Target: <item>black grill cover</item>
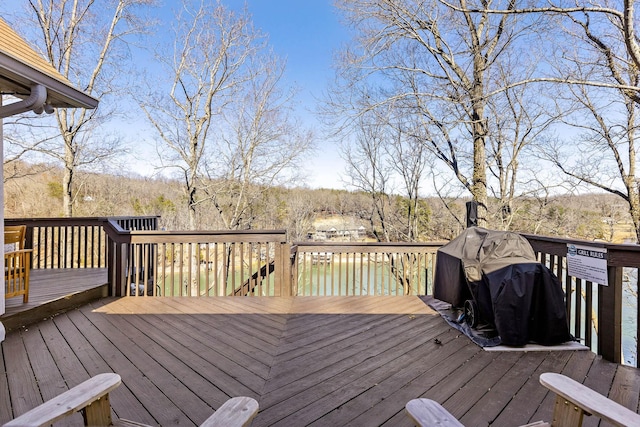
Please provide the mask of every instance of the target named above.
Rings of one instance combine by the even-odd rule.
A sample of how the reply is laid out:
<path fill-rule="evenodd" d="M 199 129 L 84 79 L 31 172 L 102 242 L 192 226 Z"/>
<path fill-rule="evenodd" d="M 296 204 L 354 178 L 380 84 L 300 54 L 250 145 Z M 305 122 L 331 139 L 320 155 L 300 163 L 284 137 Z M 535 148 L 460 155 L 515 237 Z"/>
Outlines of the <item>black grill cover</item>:
<path fill-rule="evenodd" d="M 521 346 L 531 342 L 547 345 L 559 344 L 573 339 L 569 333 L 563 292 L 559 281 L 547 267 L 537 262 L 535 254 L 528 241 L 517 233 L 489 230 L 477 227 L 470 227 L 438 251 L 434 284 L 434 297 L 460 308 L 466 299 L 473 299 L 478 306 L 482 319 L 495 327 L 504 345 Z"/>

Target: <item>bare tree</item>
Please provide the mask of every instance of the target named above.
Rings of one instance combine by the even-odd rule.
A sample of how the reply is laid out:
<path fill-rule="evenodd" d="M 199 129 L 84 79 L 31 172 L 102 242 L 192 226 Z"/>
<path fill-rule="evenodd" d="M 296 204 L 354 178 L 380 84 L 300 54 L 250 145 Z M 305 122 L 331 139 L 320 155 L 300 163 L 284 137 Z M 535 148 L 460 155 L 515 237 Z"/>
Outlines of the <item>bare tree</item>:
<path fill-rule="evenodd" d="M 489 193 L 498 202 L 493 204 L 494 208 L 489 210 L 492 226 L 506 230 L 510 229 L 517 213 L 516 200 L 521 197 L 529 197 L 538 192 L 540 185 L 550 188 L 551 182 L 542 183 L 536 179 L 541 176 L 539 159 L 534 158 L 533 151 L 547 137 L 546 132 L 557 122 L 558 118 L 554 105 L 539 93 L 540 88 L 532 84 L 508 88 L 487 101 L 488 123 L 491 130 L 487 137 L 487 154 L 489 177 Z M 510 72 L 510 70 L 502 70 L 501 74 Z"/>
<path fill-rule="evenodd" d="M 271 51 L 261 55 L 251 58 L 247 82 L 240 93 L 236 95 L 234 103 L 224 112 L 225 126 L 211 148 L 215 150 L 215 156 L 209 158 L 206 164 L 208 183 L 204 190 L 227 229 L 244 229 L 252 227 L 256 216 L 256 203 L 261 199 L 265 188 L 296 182 L 301 174 L 300 162 L 313 147 L 314 134 L 293 117 L 293 111 L 295 90 L 281 90 L 285 65 Z"/>
<path fill-rule="evenodd" d="M 370 195 L 371 199 L 371 207 L 365 212 L 361 212 L 361 216 L 366 216 L 372 231 L 378 241 L 392 241 L 392 231 L 389 217 L 390 201 L 389 195 L 392 190 L 390 181 L 391 169 L 387 151 L 385 147 L 388 129 L 377 123 L 368 123 L 366 115 L 358 118 L 359 126 L 352 143 L 343 144 L 341 148 L 341 156 L 345 160 L 347 167 L 346 173 L 351 186 Z"/>
<path fill-rule="evenodd" d="M 308 233 L 313 231 L 313 221 L 315 218 L 314 206 L 312 193 L 308 191 L 297 189 L 289 191 L 289 196 L 286 201 L 286 221 L 289 240 L 294 242 L 306 239 Z"/>
<path fill-rule="evenodd" d="M 204 204 L 212 203 L 226 229 L 245 228 L 251 224 L 250 204 L 261 192 L 262 186 L 275 185 L 302 154 L 312 141 L 310 135 L 302 132 L 289 117 L 290 104 L 293 93 L 282 93 L 280 83 L 285 64 L 267 50 L 266 37 L 254 29 L 246 9 L 237 13 L 218 2 L 202 2 L 194 9 L 186 2 L 177 18 L 173 56 L 167 60 L 164 52 L 159 52 L 157 56 L 164 63 L 172 80 L 165 96 L 152 88 L 153 94 L 140 105 L 160 137 L 161 168 L 176 169 L 183 184 L 189 215 L 189 228 L 194 229 L 200 226 L 199 212 Z"/>
<path fill-rule="evenodd" d="M 171 79 L 166 94 L 161 93 L 156 86 L 150 87 L 151 95 L 140 104 L 160 138 L 159 153 L 162 168 L 176 169 L 183 181 L 189 216 L 189 228 L 196 229 L 198 225 L 197 213 L 198 207 L 205 198 L 200 195 L 201 187 L 200 180 L 205 173 L 206 157 L 212 154 L 206 143 L 211 139 L 210 132 L 216 123 L 222 121 L 222 112 L 231 102 L 247 79 L 246 65 L 249 59 L 262 45 L 262 36 L 253 29 L 246 12 L 239 15 L 227 9 L 219 2 L 213 5 L 202 2 L 194 9 L 187 1 L 176 18 L 173 55 L 166 55 L 166 47 L 161 47 L 156 56 L 163 63 Z"/>
<path fill-rule="evenodd" d="M 343 54 L 340 66 L 342 85 L 332 95 L 328 103 L 330 109 L 344 114 L 345 108 L 338 110 L 339 105 L 347 105 L 351 117 L 373 110 L 396 109 L 406 116 L 410 115 L 422 124 L 413 137 L 423 143 L 454 175 L 480 205 L 480 225 L 487 224 L 487 158 L 486 145 L 491 132 L 487 106 L 490 99 L 508 88 L 524 84 L 519 81 L 496 79 L 504 54 L 532 34 L 535 23 L 531 20 L 522 20 L 511 14 L 498 15 L 487 12 L 499 2 L 473 2 L 473 11 L 466 0 L 456 1 L 455 7 L 440 1 L 343 0 L 337 3 L 345 12 L 346 19 L 357 31 L 357 39 L 354 47 Z M 504 3 L 504 10 L 515 9 L 516 1 Z M 515 72 L 508 77 L 529 80 Z M 512 67 L 520 67 L 519 63 L 510 63 Z"/>
<path fill-rule="evenodd" d="M 98 134 L 99 127 L 114 116 L 115 107 L 107 103 L 106 98 L 115 93 L 117 76 L 122 74 L 126 52 L 126 44 L 130 36 L 144 31 L 149 24 L 148 20 L 139 19 L 140 8 L 152 4 L 154 0 L 120 0 L 109 2 L 95 2 L 90 0 L 60 1 L 29 0 L 28 6 L 37 24 L 39 35 L 31 34 L 36 46 L 41 46 L 45 56 L 60 73 L 85 92 L 101 100 L 100 107 L 95 110 L 75 109 L 58 109 L 55 113 L 58 134 L 53 134 L 51 130 L 29 124 L 30 132 L 12 140 L 18 156 L 25 151 L 36 151 L 52 157 L 64 165 L 64 172 L 62 180 L 63 194 L 63 211 L 65 216 L 72 216 L 74 203 L 77 191 L 75 182 L 78 170 L 90 165 L 95 169 L 100 162 L 117 154 L 121 143 L 117 135 Z"/>
<path fill-rule="evenodd" d="M 393 125 L 388 135 L 388 139 L 385 149 L 388 153 L 387 157 L 390 161 L 389 167 L 395 171 L 395 175 L 401 178 L 397 188 L 406 199 L 403 203 L 403 219 L 401 227 L 396 226 L 399 240 L 404 241 L 417 241 L 424 230 L 419 226 L 425 210 L 420 200 L 420 188 L 425 168 L 430 165 L 431 159 L 430 153 L 425 144 L 411 136 L 415 133 L 411 131 L 411 124 Z"/>
<path fill-rule="evenodd" d="M 640 78 L 637 43 L 634 33 L 633 2 L 626 2 L 624 11 L 617 11 L 604 6 L 592 7 L 587 11 L 566 12 L 562 15 L 565 19 L 565 34 L 573 42 L 565 46 L 562 52 L 562 61 L 558 65 L 558 72 L 570 77 L 575 83 L 570 85 L 562 92 L 567 101 L 576 105 L 577 111 L 566 118 L 564 122 L 577 131 L 569 150 L 566 144 L 558 143 L 547 152 L 548 156 L 562 172 L 577 181 L 619 196 L 627 203 L 638 241 L 640 241 L 640 179 L 636 170 L 638 159 L 636 144 L 638 127 L 640 123 Z M 594 80 L 605 85 L 593 85 Z"/>
<path fill-rule="evenodd" d="M 579 111 L 566 115 L 565 122 L 579 131 L 568 151 L 566 144 L 558 143 L 547 150 L 547 157 L 578 184 L 586 184 L 619 196 L 627 202 L 637 236 L 640 240 L 640 196 L 636 171 L 637 157 L 635 145 L 638 108 L 640 101 L 640 91 L 638 71 L 640 67 L 640 49 L 635 30 L 637 18 L 633 0 L 624 0 L 622 4 L 606 2 L 573 2 L 569 4 L 554 2 L 538 7 L 515 7 L 507 9 L 476 7 L 450 2 L 446 4 L 455 11 L 482 16 L 487 13 L 502 16 L 511 14 L 544 16 L 556 31 L 552 34 L 559 49 L 549 50 L 549 62 L 555 61 L 555 72 L 530 78 L 526 83 L 549 82 L 563 84 L 564 88 L 557 86 L 554 90 L 563 103 L 558 107 L 566 112 L 567 106 L 576 107 Z M 552 52 L 560 53 L 554 59 Z"/>

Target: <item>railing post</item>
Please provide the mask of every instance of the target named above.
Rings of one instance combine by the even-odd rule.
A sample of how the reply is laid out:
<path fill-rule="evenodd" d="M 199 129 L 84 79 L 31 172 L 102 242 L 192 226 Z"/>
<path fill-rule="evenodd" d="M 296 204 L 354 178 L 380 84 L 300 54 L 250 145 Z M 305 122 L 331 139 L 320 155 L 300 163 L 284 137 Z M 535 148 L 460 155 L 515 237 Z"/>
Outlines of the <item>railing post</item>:
<path fill-rule="evenodd" d="M 112 275 L 114 295 L 119 297 L 127 294 L 124 290 L 126 282 L 126 271 L 125 269 L 127 253 L 123 250 L 124 244 L 112 242 L 114 248 L 112 262 L 110 262 L 110 266 L 114 266 L 112 268 L 113 275 Z"/>
<path fill-rule="evenodd" d="M 34 227 L 31 225 L 27 225 L 26 229 L 25 240 L 25 248 L 33 249 L 34 247 L 33 235 L 34 233 Z"/>
<path fill-rule="evenodd" d="M 108 296 L 115 296 L 115 284 L 114 261 L 115 257 L 114 250 L 115 243 L 106 234 L 106 249 L 105 258 L 107 269 L 108 291 Z"/>
<path fill-rule="evenodd" d="M 289 272 L 285 262 L 289 253 L 285 254 L 286 243 L 277 243 L 276 246 L 274 264 L 274 274 L 275 272 L 274 281 L 275 284 L 274 289 L 274 296 L 289 296 L 287 282 L 289 282 L 287 276 Z"/>
<path fill-rule="evenodd" d="M 599 320 L 598 341 L 598 353 L 605 359 L 617 363 L 621 363 L 622 359 L 622 350 L 621 346 L 622 332 L 622 289 L 623 267 L 618 267 L 610 266 L 608 269 L 608 286 L 600 286 L 598 297 L 598 316 Z"/>
<path fill-rule="evenodd" d="M 289 260 L 288 264 L 290 281 L 291 296 L 297 296 L 298 292 L 298 270 L 297 245 L 289 245 Z"/>
<path fill-rule="evenodd" d="M 290 244 L 286 243 L 281 243 L 281 256 L 283 272 L 283 287 L 284 285 L 283 295 L 289 296 L 293 296 L 292 285 L 292 278 L 291 263 L 290 258 L 291 248 Z"/>

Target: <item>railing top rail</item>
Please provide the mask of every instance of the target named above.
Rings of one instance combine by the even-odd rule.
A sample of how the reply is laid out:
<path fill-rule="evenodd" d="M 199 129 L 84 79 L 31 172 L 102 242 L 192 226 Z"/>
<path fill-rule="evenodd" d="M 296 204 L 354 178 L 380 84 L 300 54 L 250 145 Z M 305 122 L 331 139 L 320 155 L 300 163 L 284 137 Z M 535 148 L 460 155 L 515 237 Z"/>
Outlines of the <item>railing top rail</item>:
<path fill-rule="evenodd" d="M 583 245 L 607 249 L 607 265 L 615 267 L 640 267 L 640 245 L 634 244 L 622 244 L 594 241 L 544 236 L 529 234 L 522 234 L 532 245 L 534 250 L 547 253 L 553 255 L 566 256 L 566 249 L 568 244 Z"/>
<path fill-rule="evenodd" d="M 286 233 L 273 232 L 235 233 L 231 233 L 215 231 L 208 232 L 202 231 L 181 232 L 171 231 L 132 231 L 127 233 L 130 238 L 130 243 L 204 243 L 208 242 L 235 243 L 245 242 L 250 243 L 286 243 Z"/>
<path fill-rule="evenodd" d="M 101 217 L 101 219 L 118 220 L 134 220 L 155 219 L 159 219 L 162 217 L 159 215 L 150 215 L 146 216 L 117 216 Z"/>
<path fill-rule="evenodd" d="M 176 231 L 152 230 L 125 230 L 114 221 L 109 221 L 107 229 L 110 237 L 115 241 L 119 243 L 201 243 L 214 240 L 221 242 L 269 242 L 282 243 L 286 242 L 286 230 L 223 230 L 205 231 L 201 230 L 193 231 L 186 230 Z"/>
<path fill-rule="evenodd" d="M 91 217 L 72 217 L 68 218 L 5 218 L 4 220 L 6 224 L 24 224 L 30 227 L 40 226 L 38 227 L 57 226 L 79 226 L 96 225 L 94 226 L 102 225 L 106 220 L 105 218 Z"/>
<path fill-rule="evenodd" d="M 327 247 L 346 248 L 352 247 L 357 248 L 367 247 L 372 248 L 409 248 L 432 247 L 440 247 L 449 242 L 445 241 L 435 241 L 433 242 L 294 242 L 293 245 L 300 247 L 304 251 L 308 251 L 310 247 L 327 248 Z"/>
<path fill-rule="evenodd" d="M 581 245 L 586 245 L 607 248 L 611 247 L 614 248 L 621 248 L 625 250 L 636 248 L 640 252 L 640 246 L 636 244 L 620 243 L 612 243 L 601 241 L 580 239 L 576 238 L 559 237 L 522 233 L 518 233 L 529 240 L 565 245 L 569 243 Z"/>
<path fill-rule="evenodd" d="M 110 221 L 117 222 L 115 221 L 131 220 L 135 221 L 156 220 L 160 218 L 159 216 L 118 216 L 114 217 L 47 217 L 25 218 L 4 218 L 6 224 L 25 224 L 30 227 L 67 226 L 98 226 Z"/>
<path fill-rule="evenodd" d="M 131 233 L 148 234 L 157 234 L 161 233 L 165 235 L 182 235 L 180 236 L 189 235 L 231 235 L 235 236 L 242 235 L 246 236 L 259 235 L 275 235 L 286 236 L 286 230 L 192 230 L 184 230 L 156 231 L 142 230 L 133 232 Z"/>

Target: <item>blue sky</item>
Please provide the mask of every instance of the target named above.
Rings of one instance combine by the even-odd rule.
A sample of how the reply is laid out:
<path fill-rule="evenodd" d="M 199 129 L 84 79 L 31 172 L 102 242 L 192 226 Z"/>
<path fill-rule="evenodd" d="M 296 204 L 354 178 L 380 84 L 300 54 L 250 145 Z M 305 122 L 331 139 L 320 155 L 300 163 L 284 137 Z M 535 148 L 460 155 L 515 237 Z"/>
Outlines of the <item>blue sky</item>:
<path fill-rule="evenodd" d="M 279 56 L 286 59 L 287 64 L 284 79 L 284 85 L 294 85 L 300 89 L 297 112 L 307 126 L 315 128 L 318 139 L 318 149 L 305 165 L 308 170 L 308 185 L 314 187 L 343 188 L 339 175 L 343 169 L 340 157 L 334 145 L 322 139 L 321 128 L 314 115 L 317 99 L 321 97 L 333 75 L 332 65 L 334 54 L 341 45 L 348 40 L 348 32 L 340 23 L 338 11 L 334 8 L 332 0 L 221 0 L 225 6 L 235 9 L 240 9 L 246 5 L 256 28 L 267 34 L 270 46 Z M 173 11 L 181 2 L 169 0 L 160 0 L 161 7 L 152 12 L 164 21 L 157 34 L 162 33 L 174 15 Z M 11 0 L 3 4 L 3 10 L 0 14 L 12 23 L 14 13 L 19 14 L 27 2 Z M 143 137 L 138 133 L 127 136 L 138 141 Z M 137 166 L 136 171 L 143 172 L 147 169 Z M 119 128 L 132 128 L 131 124 Z M 153 139 L 151 135 L 147 135 L 147 140 Z"/>
<path fill-rule="evenodd" d="M 338 16 L 330 0 L 270 0 L 255 0 L 247 4 L 256 26 L 269 34 L 270 44 L 279 55 L 287 58 L 287 73 L 290 79 L 295 81 L 313 94 L 322 90 L 325 82 L 331 77 L 330 72 L 333 53 L 347 37 L 346 30 L 340 26 Z"/>
<path fill-rule="evenodd" d="M 347 41 L 349 36 L 347 29 L 341 25 L 338 11 L 333 5 L 333 0 L 246 0 L 223 0 L 223 4 L 233 9 L 240 9 L 246 5 L 256 27 L 268 36 L 269 44 L 275 53 L 286 60 L 285 85 L 294 85 L 300 90 L 296 112 L 306 125 L 315 128 L 318 139 L 318 149 L 305 164 L 309 174 L 307 184 L 314 188 L 344 188 L 339 176 L 343 170 L 343 163 L 335 146 L 331 143 L 322 139 L 321 127 L 314 115 L 317 101 L 322 96 L 333 76 L 333 56 L 343 43 Z M 159 11 L 163 19 L 170 19 L 173 15 L 171 11 L 177 7 L 177 3 L 167 1 L 165 6 Z"/>
<path fill-rule="evenodd" d="M 329 81 L 333 79 L 333 56 L 342 43 L 347 42 L 349 35 L 347 29 L 341 25 L 338 11 L 332 6 L 333 0 L 249 0 L 247 4 L 256 27 L 269 34 L 270 44 L 276 53 L 287 60 L 286 79 L 301 88 L 299 114 L 304 117 L 309 125 L 316 125 L 311 111 L 315 110 L 316 100 L 321 97 Z M 334 145 L 322 139 L 318 125 L 318 151 L 308 165 L 311 173 L 308 184 L 313 187 L 343 188 L 339 175 L 342 171 L 343 164 Z M 230 1 L 228 5 L 245 4 L 240 1 Z"/>

